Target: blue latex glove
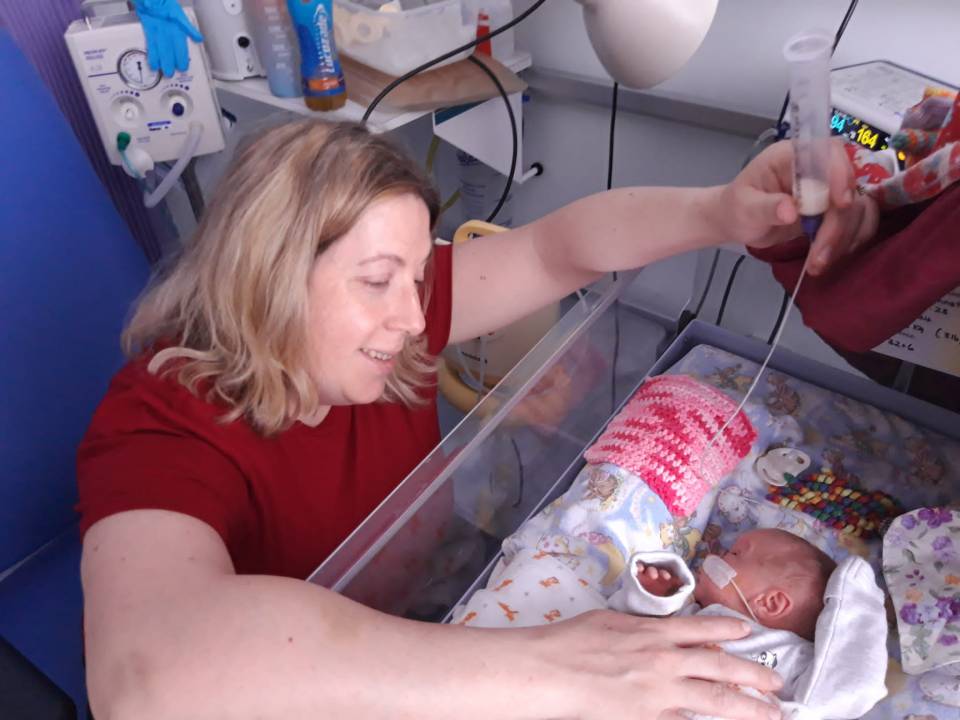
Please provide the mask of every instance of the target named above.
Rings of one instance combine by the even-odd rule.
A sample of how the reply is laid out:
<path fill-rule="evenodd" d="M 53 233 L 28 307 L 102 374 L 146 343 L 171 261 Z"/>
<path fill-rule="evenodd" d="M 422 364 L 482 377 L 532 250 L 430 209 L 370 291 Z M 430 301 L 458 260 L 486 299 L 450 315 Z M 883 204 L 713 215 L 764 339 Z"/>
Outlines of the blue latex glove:
<path fill-rule="evenodd" d="M 148 63 L 153 70 L 160 70 L 165 76 L 172 77 L 175 71 L 186 71 L 189 66 L 189 57 L 187 45 L 187 36 L 198 43 L 203 41 L 203 36 L 189 20 L 177 0 L 133 0 L 145 34 Z"/>

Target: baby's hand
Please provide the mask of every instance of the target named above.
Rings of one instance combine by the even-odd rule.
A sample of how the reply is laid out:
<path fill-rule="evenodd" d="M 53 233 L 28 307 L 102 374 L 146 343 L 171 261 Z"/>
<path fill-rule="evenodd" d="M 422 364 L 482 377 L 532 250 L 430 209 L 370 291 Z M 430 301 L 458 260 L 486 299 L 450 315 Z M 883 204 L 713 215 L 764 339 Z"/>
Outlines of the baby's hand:
<path fill-rule="evenodd" d="M 636 563 L 636 577 L 640 584 L 647 592 L 660 597 L 666 597 L 675 594 L 684 583 L 678 578 L 673 576 L 668 570 L 651 565 L 646 566 L 641 563 Z"/>

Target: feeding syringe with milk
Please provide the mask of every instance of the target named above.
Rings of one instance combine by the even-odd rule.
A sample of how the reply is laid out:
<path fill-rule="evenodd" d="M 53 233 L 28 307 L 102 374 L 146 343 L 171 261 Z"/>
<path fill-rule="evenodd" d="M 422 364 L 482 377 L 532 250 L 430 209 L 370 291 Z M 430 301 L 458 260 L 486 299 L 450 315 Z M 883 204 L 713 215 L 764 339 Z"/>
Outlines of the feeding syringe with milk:
<path fill-rule="evenodd" d="M 813 240 L 829 204 L 828 172 L 830 157 L 830 89 L 829 68 L 833 39 L 828 33 L 806 32 L 791 39 L 783 50 L 790 69 L 791 127 L 795 155 L 794 192 L 804 232 Z"/>

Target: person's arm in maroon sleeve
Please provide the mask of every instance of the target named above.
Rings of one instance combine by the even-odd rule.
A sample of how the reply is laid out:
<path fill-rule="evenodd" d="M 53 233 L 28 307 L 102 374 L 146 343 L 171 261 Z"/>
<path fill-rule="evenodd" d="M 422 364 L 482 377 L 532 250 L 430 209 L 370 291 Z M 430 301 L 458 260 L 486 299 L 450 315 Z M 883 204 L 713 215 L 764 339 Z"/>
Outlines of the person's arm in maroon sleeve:
<path fill-rule="evenodd" d="M 960 185 L 955 185 L 931 202 L 921 206 L 910 206 L 884 215 L 876 235 L 857 252 L 838 262 L 828 272 L 807 277 L 796 300 L 805 324 L 838 349 L 865 353 L 905 327 L 938 299 L 960 284 Z M 806 240 L 802 238 L 778 247 L 752 251 L 755 256 L 771 264 L 775 277 L 789 292 L 793 289 L 801 271 L 808 248 Z"/>

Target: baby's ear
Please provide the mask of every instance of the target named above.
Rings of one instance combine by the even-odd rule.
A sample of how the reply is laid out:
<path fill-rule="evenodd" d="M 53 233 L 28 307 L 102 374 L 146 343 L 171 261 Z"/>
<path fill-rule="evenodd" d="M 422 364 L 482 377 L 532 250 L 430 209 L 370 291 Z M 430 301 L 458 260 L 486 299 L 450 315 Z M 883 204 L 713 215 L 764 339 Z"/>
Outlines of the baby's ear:
<path fill-rule="evenodd" d="M 753 601 L 754 609 L 760 621 L 779 620 L 786 618 L 793 609 L 794 603 L 789 593 L 780 588 L 772 588 L 757 596 Z"/>

